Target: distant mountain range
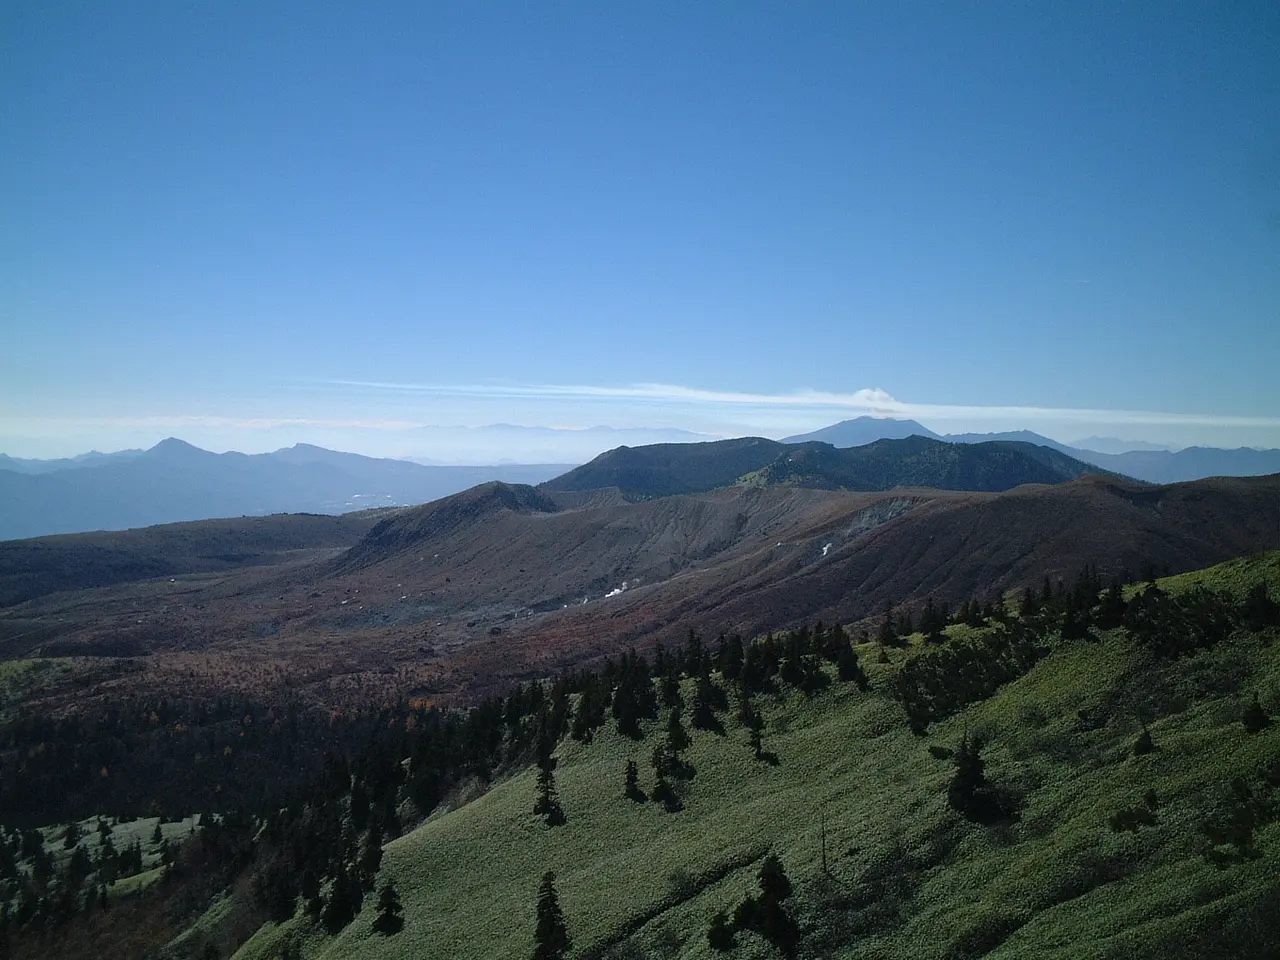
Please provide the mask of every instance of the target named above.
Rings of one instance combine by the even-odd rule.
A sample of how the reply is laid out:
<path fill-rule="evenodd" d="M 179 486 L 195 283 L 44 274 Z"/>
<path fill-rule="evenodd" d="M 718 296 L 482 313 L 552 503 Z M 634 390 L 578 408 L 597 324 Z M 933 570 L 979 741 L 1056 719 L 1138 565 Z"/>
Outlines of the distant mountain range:
<path fill-rule="evenodd" d="M 568 465 L 426 466 L 405 461 L 372 458 L 301 444 L 268 454 L 212 453 L 170 438 L 145 451 L 90 455 L 62 461 L 0 460 L 0 540 L 83 531 L 121 529 L 188 520 L 292 512 L 335 514 L 376 507 L 424 503 L 494 479 L 514 483 L 537 483 L 564 472 Z"/>
<path fill-rule="evenodd" d="M 99 466 L 106 462 L 130 459 L 146 452 L 137 448 L 109 453 L 92 451 L 70 458 L 48 459 L 47 460 L 14 458 L 0 453 L 0 470 L 5 470 L 32 475 L 56 472 L 63 470 Z"/>
<path fill-rule="evenodd" d="M 1180 448 L 1137 440 L 1127 440 L 1111 437 L 1092 436 L 1079 440 L 1073 441 L 1067 445 L 1081 450 L 1107 454 L 1117 454 L 1135 451 L 1173 451 Z"/>
<path fill-rule="evenodd" d="M 871 491 L 907 486 L 976 491 L 1005 490 L 1024 483 L 1057 483 L 1091 472 L 1112 473 L 1152 483 L 1169 483 L 1215 476 L 1253 476 L 1280 473 L 1280 450 L 1193 448 L 1176 451 L 1154 449 L 1108 452 L 1067 445 L 1030 431 L 939 435 L 913 420 L 860 417 L 780 441 L 756 437 L 688 443 L 699 435 L 673 431 L 599 429 L 573 432 L 596 442 L 672 435 L 681 441 L 616 447 L 577 467 L 565 463 L 446 466 L 367 457 L 300 443 L 268 454 L 213 453 L 171 438 L 149 449 L 87 454 L 59 460 L 27 460 L 0 455 L 0 540 L 96 530 L 116 530 L 164 523 L 287 512 L 337 514 L 370 508 L 425 503 L 489 481 L 536 485 L 561 493 L 616 488 L 632 499 L 703 492 L 734 484 L 750 474 L 751 483 Z M 534 445 L 542 438 L 537 428 L 492 427 L 523 436 Z M 1088 442 L 1113 450 L 1124 441 L 1093 437 Z"/>
<path fill-rule="evenodd" d="M 995 441 L 1019 441 L 1054 449 L 1068 456 L 1122 475 L 1152 483 L 1171 483 L 1217 476 L 1256 476 L 1280 473 L 1280 450 L 1230 449 L 1194 447 L 1173 451 L 1140 441 L 1126 441 L 1113 438 L 1091 437 L 1074 445 L 1064 444 L 1027 430 L 995 433 L 937 434 L 915 421 L 887 418 L 860 417 L 841 422 L 809 433 L 785 438 L 784 443 L 823 441 L 843 448 L 863 445 L 881 439 L 896 439 L 914 435 L 956 443 L 968 444 Z"/>

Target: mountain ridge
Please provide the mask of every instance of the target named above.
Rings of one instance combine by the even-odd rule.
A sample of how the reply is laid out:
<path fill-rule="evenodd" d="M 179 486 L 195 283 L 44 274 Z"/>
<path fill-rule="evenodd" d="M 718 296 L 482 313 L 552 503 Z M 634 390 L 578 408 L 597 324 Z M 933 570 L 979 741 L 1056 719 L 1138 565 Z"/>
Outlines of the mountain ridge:
<path fill-rule="evenodd" d="M 899 439 L 883 439 L 843 449 L 820 441 L 789 444 L 756 437 L 699 444 L 618 448 L 541 485 L 551 491 L 581 491 L 614 487 L 635 498 L 701 492 L 742 482 L 758 484 L 789 483 L 817 487 L 872 491 L 908 486 L 961 490 L 997 490 L 1029 482 L 1049 483 L 1069 480 L 1099 469 L 1049 448 L 1011 441 L 963 445 L 914 435 Z"/>

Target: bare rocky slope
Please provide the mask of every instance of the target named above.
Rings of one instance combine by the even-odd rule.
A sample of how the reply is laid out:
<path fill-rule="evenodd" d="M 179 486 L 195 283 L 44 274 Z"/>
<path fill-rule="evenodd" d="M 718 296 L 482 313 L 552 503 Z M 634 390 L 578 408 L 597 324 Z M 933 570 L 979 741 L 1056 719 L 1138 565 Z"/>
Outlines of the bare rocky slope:
<path fill-rule="evenodd" d="M 495 484 L 397 514 L 379 523 L 345 555 L 241 570 L 200 573 L 43 597 L 0 611 L 0 650 L 6 658 L 55 651 L 129 657 L 138 683 L 262 684 L 289 681 L 328 699 L 394 690 L 441 698 L 460 697 L 618 651 L 681 638 L 690 629 L 754 634 L 816 618 L 852 622 L 878 615 L 887 601 L 918 608 L 929 597 L 954 604 L 977 591 L 1037 584 L 1045 574 L 1070 580 L 1085 563 L 1096 564 L 1101 576 L 1181 571 L 1280 545 L 1280 477 L 1218 479 L 1159 487 L 1088 477 L 1061 485 L 1028 485 L 996 494 L 905 488 L 873 493 L 745 485 L 631 503 L 615 491 L 559 492 Z"/>

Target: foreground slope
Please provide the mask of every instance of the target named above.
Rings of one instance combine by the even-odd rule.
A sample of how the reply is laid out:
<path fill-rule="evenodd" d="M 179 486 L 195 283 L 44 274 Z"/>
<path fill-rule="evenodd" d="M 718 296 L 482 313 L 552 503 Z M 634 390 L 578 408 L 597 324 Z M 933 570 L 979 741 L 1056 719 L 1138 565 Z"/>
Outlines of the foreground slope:
<path fill-rule="evenodd" d="M 307 958 L 486 957 L 530 955 L 538 878 L 552 869 L 578 956 L 714 957 L 705 935 L 714 912 L 731 909 L 755 888 L 755 871 L 769 850 L 780 856 L 797 891 L 791 903 L 802 930 L 801 957 L 1273 957 L 1280 944 L 1280 827 L 1272 799 L 1280 781 L 1280 723 L 1251 734 L 1240 719 L 1255 693 L 1273 713 L 1280 708 L 1280 633 L 1274 627 L 1258 632 L 1240 628 L 1214 645 L 1179 659 L 1150 652 L 1122 631 L 1101 631 L 1093 640 L 1052 640 L 1044 658 L 1021 677 L 915 737 L 891 691 L 903 660 L 929 654 L 918 636 L 906 651 L 865 643 L 859 650 L 873 681 L 868 693 L 840 682 L 811 699 L 790 688 L 768 705 L 765 744 L 777 764 L 754 760 L 741 727 L 731 720 L 725 735 L 697 731 L 687 757 L 697 769 L 678 814 L 622 796 L 622 767 L 630 757 L 646 772 L 658 725 L 636 743 L 606 726 L 589 745 L 562 741 L 556 778 L 568 823 L 553 829 L 532 814 L 534 776 L 527 770 L 387 846 L 382 873 L 395 879 L 405 906 L 405 927 L 391 938 L 373 931 L 374 902 L 336 939 L 319 935 L 304 916 L 265 928 L 236 954 L 242 960 L 268 960 L 290 949 Z M 987 778 L 1018 801 L 1018 816 L 987 825 L 968 821 L 947 804 L 951 752 L 969 734 L 983 739 Z M 1241 595 L 1258 582 L 1280 589 L 1280 555 L 1271 554 L 1163 582 L 1175 594 L 1203 585 Z M 739 933 L 735 958 L 781 955 L 753 933 Z M 1212 829 L 1235 823 L 1237 847 L 1216 843 Z M 949 644 L 961 644 L 984 631 L 951 626 Z M 1131 826 L 1112 823 L 1117 813 L 1148 810 Z M 1145 722 L 1155 749 L 1134 753 Z"/>

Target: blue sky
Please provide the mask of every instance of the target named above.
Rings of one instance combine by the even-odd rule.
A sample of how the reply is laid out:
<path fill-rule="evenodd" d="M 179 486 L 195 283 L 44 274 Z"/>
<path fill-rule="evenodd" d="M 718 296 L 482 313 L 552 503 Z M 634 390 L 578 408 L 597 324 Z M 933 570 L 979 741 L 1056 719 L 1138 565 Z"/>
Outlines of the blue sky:
<path fill-rule="evenodd" d="M 267 449 L 300 439 L 363 452 L 451 458 L 442 433 L 429 449 L 409 449 L 421 426 L 675 427 L 710 435 L 791 433 L 867 412 L 916 417 L 940 432 L 1029 427 L 1063 440 L 1101 433 L 1173 443 L 1280 445 L 1280 8 L 1273 3 L 450 4 L 84 3 L 5 3 L 0 24 L 0 451 L 36 457 L 147 444 L 172 433 L 213 448 Z"/>

